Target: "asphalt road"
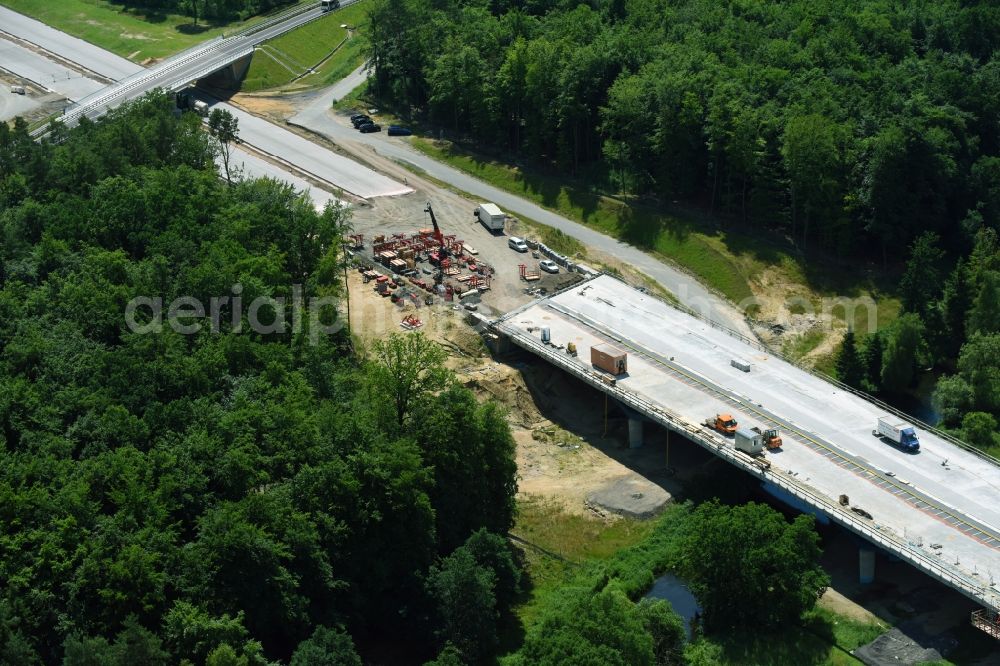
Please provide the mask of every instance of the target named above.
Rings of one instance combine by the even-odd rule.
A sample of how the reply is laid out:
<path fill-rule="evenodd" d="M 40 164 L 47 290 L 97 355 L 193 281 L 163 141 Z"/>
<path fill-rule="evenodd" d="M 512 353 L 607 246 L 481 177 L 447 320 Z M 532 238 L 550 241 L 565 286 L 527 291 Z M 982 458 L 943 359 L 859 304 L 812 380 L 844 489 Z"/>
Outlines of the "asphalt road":
<path fill-rule="evenodd" d="M 363 81 L 364 75 L 360 69 L 325 91 L 291 121 L 336 141 L 346 140 L 367 143 L 385 156 L 412 164 L 431 176 L 498 205 L 515 214 L 527 217 L 561 230 L 582 242 L 632 265 L 673 293 L 679 301 L 713 321 L 748 335 L 748 327 L 738 311 L 687 274 L 630 245 L 623 243 L 429 158 L 397 139 L 380 134 L 362 135 L 353 130 L 343 118 L 335 117 L 330 108 L 331 98 L 341 98 Z M 121 82 L 130 89 L 120 95 L 141 94 L 151 81 L 162 86 L 168 78 L 179 76 L 178 71 L 148 79 L 135 73 L 138 66 L 19 14 L 3 8 L 0 17 L 9 31 L 76 62 L 82 62 L 105 76 L 121 80 L 121 74 L 132 75 L 134 80 Z M 321 154 L 334 155 L 328 151 L 303 140 L 309 147 L 304 155 L 294 153 L 283 140 L 273 138 L 274 126 L 256 126 L 265 121 L 241 119 L 241 131 L 245 131 L 247 141 L 298 166 L 304 160 L 312 166 L 301 167 L 315 174 L 315 161 Z M 214 40 L 164 62 L 185 68 L 192 61 L 199 65 L 232 57 L 233 50 L 245 48 L 245 37 L 234 37 L 227 40 Z M 356 177 L 369 181 L 374 173 L 344 158 L 346 173 L 327 174 L 317 173 L 322 178 L 360 196 L 378 196 L 372 192 L 393 193 L 384 183 L 366 189 L 352 182 Z M 281 24 L 253 36 L 256 43 L 288 29 L 289 25 Z M 308 12 L 295 19 L 297 25 L 315 18 Z M 108 103 L 109 97 L 103 97 L 98 106 Z"/>
<path fill-rule="evenodd" d="M 390 137 L 383 133 L 362 134 L 353 129 L 345 115 L 335 114 L 331 108 L 331 98 L 339 99 L 365 79 L 360 68 L 341 82 L 323 91 L 297 115 L 291 118 L 290 122 L 320 134 L 337 143 L 348 141 L 370 145 L 383 156 L 415 166 L 432 177 L 499 206 L 506 211 L 529 218 L 560 230 L 588 245 L 628 263 L 647 275 L 675 295 L 680 302 L 714 322 L 736 330 L 745 335 L 752 335 L 740 312 L 725 300 L 717 296 L 686 273 L 635 247 L 619 241 L 513 194 L 499 189 L 465 173 L 430 158 L 411 147 L 405 139 Z"/>
<path fill-rule="evenodd" d="M 246 143 L 329 185 L 330 192 L 340 189 L 362 198 L 407 194 L 411 189 L 366 167 L 304 139 L 288 130 L 226 104 L 225 108 L 238 117 L 241 136 Z M 140 95 L 150 80 L 162 85 L 163 78 L 148 78 L 155 73 L 7 9 L 1 7 L 0 18 L 13 14 L 15 18 L 7 27 L 10 31 L 24 29 L 24 33 L 15 35 L 24 40 L 41 39 L 45 49 L 109 78 L 124 74 L 128 92 L 114 103 Z M 105 86 L 23 47 L 0 39 L 0 61 L 17 74 L 47 86 L 75 102 L 97 91 L 97 96 L 112 94 L 119 88 Z M 305 179 L 290 173 L 284 178 L 282 169 L 253 154 L 240 152 L 239 157 L 245 173 L 250 176 L 280 178 L 309 193 L 318 209 L 337 197 L 327 191 L 313 187 Z M 184 53 L 173 59 L 184 63 L 181 72 L 205 66 L 205 52 L 217 49 L 231 40 L 217 39 Z M 286 21 L 256 33 L 251 41 L 258 41 L 289 29 Z M 292 19 L 294 24 L 304 23 L 320 14 L 317 9 Z M 171 70 L 168 76 L 185 78 L 186 74 Z M 213 105 L 220 102 L 204 95 L 203 100 Z M 245 38 L 232 38 L 239 49 Z M 95 50 L 104 56 L 90 62 Z M 94 107 L 87 115 L 100 115 Z M 232 53 L 228 46 L 222 53 Z M 141 85 L 131 86 L 137 80 Z"/>

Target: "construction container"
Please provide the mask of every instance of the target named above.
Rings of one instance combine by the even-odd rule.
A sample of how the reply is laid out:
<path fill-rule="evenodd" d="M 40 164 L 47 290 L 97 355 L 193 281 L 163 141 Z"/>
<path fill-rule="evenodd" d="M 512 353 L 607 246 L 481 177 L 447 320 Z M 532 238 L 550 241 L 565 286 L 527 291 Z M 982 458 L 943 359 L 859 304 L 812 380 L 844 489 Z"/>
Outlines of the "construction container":
<path fill-rule="evenodd" d="M 740 370 L 744 372 L 750 372 L 751 368 L 751 364 L 747 361 L 737 358 L 731 359 L 731 366 Z"/>
<path fill-rule="evenodd" d="M 764 439 L 762 435 L 751 430 L 745 429 L 738 429 L 735 434 L 735 449 L 751 455 L 759 455 L 763 453 L 764 449 Z"/>
<path fill-rule="evenodd" d="M 616 376 L 623 374 L 627 372 L 627 353 L 607 343 L 591 346 L 591 364 L 597 368 Z"/>

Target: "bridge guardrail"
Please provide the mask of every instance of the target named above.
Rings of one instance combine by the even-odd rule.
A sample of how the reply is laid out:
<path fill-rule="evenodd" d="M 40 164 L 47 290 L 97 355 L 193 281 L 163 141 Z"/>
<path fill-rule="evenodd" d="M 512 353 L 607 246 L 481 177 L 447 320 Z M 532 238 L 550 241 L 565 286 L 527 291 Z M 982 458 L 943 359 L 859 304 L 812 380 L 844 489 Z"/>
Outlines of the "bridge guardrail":
<path fill-rule="evenodd" d="M 188 64 L 195 58 L 228 42 L 240 39 L 316 9 L 316 4 L 312 3 L 304 5 L 298 5 L 234 33 L 228 37 L 221 35 L 191 47 L 150 68 L 138 71 L 111 85 L 83 98 L 62 113 L 61 122 L 66 124 L 88 115 L 88 109 L 110 105 L 152 77 L 161 75 Z M 36 129 L 31 134 L 33 138 L 40 138 L 48 133 L 50 127 L 46 125 Z M 245 57 L 245 49 L 239 49 L 239 57 Z M 252 44 L 249 48 L 252 53 Z"/>
<path fill-rule="evenodd" d="M 265 18 L 261 21 L 245 27 L 233 33 L 230 37 L 241 37 L 248 36 L 301 14 L 317 9 L 318 3 L 313 2 L 302 5 L 297 5 Z"/>
<path fill-rule="evenodd" d="M 895 534 L 879 530 L 861 521 L 830 498 L 817 493 L 797 480 L 777 473 L 761 469 L 739 457 L 736 450 L 729 443 L 705 431 L 702 426 L 688 423 L 685 419 L 621 387 L 605 385 L 585 369 L 531 337 L 516 331 L 506 333 L 516 344 L 548 360 L 600 390 L 611 395 L 641 412 L 647 414 L 664 426 L 690 439 L 760 478 L 770 482 L 810 505 L 822 511 L 844 527 L 902 557 L 916 566 L 931 573 L 955 589 L 1000 612 L 1000 596 L 991 587 L 978 583 L 963 572 L 957 571 L 916 550 L 906 541 Z M 490 325 L 498 331 L 507 319 L 506 315 Z"/>
<path fill-rule="evenodd" d="M 892 406 L 865 392 L 845 384 L 837 379 L 817 372 L 813 369 L 787 357 L 783 354 L 770 348 L 757 339 L 748 337 L 728 327 L 711 320 L 700 313 L 682 304 L 669 302 L 651 293 L 647 295 L 673 308 L 681 311 L 761 351 L 788 363 L 813 376 L 865 400 L 885 411 L 903 419 L 996 466 L 1000 467 L 999 459 L 967 443 L 962 440 Z M 625 281 L 617 276 L 604 274 L 627 285 Z"/>

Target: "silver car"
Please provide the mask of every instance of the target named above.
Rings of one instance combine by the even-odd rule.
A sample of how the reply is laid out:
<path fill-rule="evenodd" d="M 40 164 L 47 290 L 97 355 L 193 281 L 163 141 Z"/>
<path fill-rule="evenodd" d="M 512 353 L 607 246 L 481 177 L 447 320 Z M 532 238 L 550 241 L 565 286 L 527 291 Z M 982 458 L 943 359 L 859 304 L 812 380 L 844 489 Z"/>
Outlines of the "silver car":
<path fill-rule="evenodd" d="M 539 262 L 539 266 L 541 270 L 554 274 L 559 273 L 559 267 L 554 261 L 546 259 Z"/>

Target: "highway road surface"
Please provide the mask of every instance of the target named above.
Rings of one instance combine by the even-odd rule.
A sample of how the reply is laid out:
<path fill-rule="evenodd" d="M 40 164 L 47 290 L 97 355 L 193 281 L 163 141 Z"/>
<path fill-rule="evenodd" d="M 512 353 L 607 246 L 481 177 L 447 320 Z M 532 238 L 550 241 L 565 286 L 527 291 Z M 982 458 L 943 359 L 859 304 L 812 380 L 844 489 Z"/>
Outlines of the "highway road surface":
<path fill-rule="evenodd" d="M 90 43 L 55 29 L 41 22 L 4 7 L 0 6 L 0 31 L 8 33 L 84 66 L 103 77 L 116 81 L 143 70 L 141 66 Z"/>
<path fill-rule="evenodd" d="M 41 107 L 42 103 L 36 99 L 29 95 L 23 95 L 11 93 L 9 87 L 4 86 L 0 91 L 0 122 L 7 122 L 19 116 L 26 116 Z"/>
<path fill-rule="evenodd" d="M 241 140 L 259 150 L 287 161 L 296 168 L 330 185 L 362 198 L 400 195 L 412 192 L 412 188 L 408 187 L 285 129 L 227 103 L 221 102 L 210 96 L 196 91 L 194 97 L 206 102 L 212 108 L 218 107 L 226 109 L 238 119 Z"/>
<path fill-rule="evenodd" d="M 4 38 L 0 32 L 0 68 L 28 80 L 45 89 L 71 100 L 77 100 L 105 87 L 105 84 L 87 77 L 79 72 L 53 61 L 26 47 Z"/>
<path fill-rule="evenodd" d="M 560 230 L 588 245 L 628 263 L 657 282 L 676 296 L 681 303 L 713 321 L 746 335 L 752 335 L 741 312 L 686 273 L 637 248 L 612 238 L 511 193 L 499 189 L 463 172 L 441 163 L 414 149 L 402 137 L 389 137 L 384 133 L 361 134 L 352 128 L 344 114 L 337 114 L 331 108 L 331 99 L 344 97 L 351 90 L 340 82 L 316 95 L 315 99 L 288 122 L 311 130 L 337 143 L 350 141 L 371 146 L 380 154 L 398 161 L 411 164 L 432 177 L 487 201 L 495 203 L 506 211 L 529 218 Z M 363 81 L 360 68 L 345 79 L 349 85 Z"/>
<path fill-rule="evenodd" d="M 323 16 L 324 12 L 317 6 L 308 7 L 294 7 L 283 13 L 267 18 L 229 36 L 221 36 L 163 60 L 146 69 L 136 72 L 81 100 L 78 105 L 64 113 L 62 121 L 71 127 L 82 117 L 97 118 L 111 108 L 129 100 L 140 97 L 155 88 L 177 91 L 253 53 L 257 45 L 274 38 Z M 357 0 L 342 0 L 342 7 L 351 4 Z"/>
<path fill-rule="evenodd" d="M 904 452 L 872 435 L 877 417 L 886 413 L 882 407 L 816 376 L 606 275 L 515 311 L 501 323 L 500 330 L 509 335 L 539 341 L 539 327 L 548 327 L 555 346 L 575 342 L 580 354 L 574 358 L 553 347 L 541 347 L 541 354 L 554 355 L 585 373 L 590 371 L 590 346 L 607 341 L 628 353 L 628 372 L 617 380 L 616 389 L 628 392 L 694 426 L 721 412 L 731 412 L 742 427 L 780 427 L 784 441 L 781 451 L 767 453 L 772 473 L 799 483 L 836 504 L 841 493 L 872 515 L 871 527 L 900 540 L 909 554 L 943 566 L 973 586 L 978 586 L 995 607 L 1000 601 L 1000 532 L 1000 467 L 918 426 L 921 449 L 916 455 Z M 734 358 L 751 362 L 751 372 L 744 372 L 730 365 Z"/>
<path fill-rule="evenodd" d="M 288 169 L 277 166 L 253 153 L 237 148 L 232 153 L 230 161 L 231 171 L 240 170 L 245 176 L 253 178 L 269 178 L 290 184 L 297 191 L 306 193 L 310 198 L 317 212 L 322 212 L 327 204 L 336 204 L 339 200 L 332 193 L 314 186 L 302 178 L 291 173 Z M 216 160 L 221 174 L 224 172 L 221 157 Z"/>
<path fill-rule="evenodd" d="M 285 178 L 299 189 L 308 189 L 317 207 L 321 208 L 335 196 L 330 193 L 340 189 L 362 198 L 407 194 L 411 189 L 351 160 L 306 140 L 284 128 L 261 119 L 227 104 L 225 108 L 239 118 L 241 138 L 244 142 L 320 182 L 327 184 L 328 191 L 310 185 L 298 175 Z M 21 18 L 8 23 L 8 31 L 18 30 L 24 25 L 25 34 L 16 36 L 27 41 L 29 35 L 42 39 L 46 50 L 75 63 L 82 59 L 80 64 L 101 76 L 112 78 L 126 74 L 125 78 L 146 75 L 147 71 L 135 64 L 1 7 L 0 17 L 6 18 L 11 14 Z M 18 53 L 25 52 L 32 56 L 10 61 L 11 68 L 17 74 L 34 80 L 34 76 L 58 78 L 62 72 L 71 71 L 18 45 Z M 256 155 L 246 154 L 242 159 L 246 175 L 276 177 L 281 170 Z M 80 87 L 79 91 L 63 86 L 65 97 L 77 102 L 84 97 L 77 92 L 89 94 L 95 89 L 106 90 L 105 86 L 89 79 L 78 78 L 74 84 Z M 316 9 L 294 20 L 301 23 L 315 17 Z M 21 63 L 30 61 L 36 67 L 46 70 L 41 74 Z M 223 41 L 214 39 L 209 45 L 189 51 L 189 55 Z M 262 34 L 268 35 L 282 28 L 283 24 L 265 30 Z M 95 50 L 104 55 L 92 63 L 87 59 L 94 57 Z M 218 100 L 205 96 L 204 100 L 214 105 Z M 0 40 L 0 46 L 12 43 Z"/>

